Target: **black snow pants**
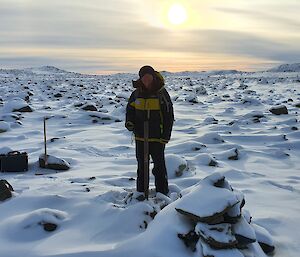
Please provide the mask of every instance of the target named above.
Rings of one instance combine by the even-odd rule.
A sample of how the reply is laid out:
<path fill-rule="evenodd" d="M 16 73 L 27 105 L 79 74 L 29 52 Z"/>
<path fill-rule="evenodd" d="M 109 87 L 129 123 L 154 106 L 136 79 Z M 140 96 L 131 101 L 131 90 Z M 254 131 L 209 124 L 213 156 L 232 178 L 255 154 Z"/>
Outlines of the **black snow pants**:
<path fill-rule="evenodd" d="M 155 183 L 156 191 L 161 193 L 167 195 L 169 191 L 168 186 L 168 180 L 164 154 L 165 146 L 164 144 L 157 142 L 149 142 L 149 153 L 153 161 L 154 165 L 152 172 L 155 178 Z M 136 156 L 138 164 L 137 177 L 137 191 L 144 192 L 144 142 L 136 140 Z"/>

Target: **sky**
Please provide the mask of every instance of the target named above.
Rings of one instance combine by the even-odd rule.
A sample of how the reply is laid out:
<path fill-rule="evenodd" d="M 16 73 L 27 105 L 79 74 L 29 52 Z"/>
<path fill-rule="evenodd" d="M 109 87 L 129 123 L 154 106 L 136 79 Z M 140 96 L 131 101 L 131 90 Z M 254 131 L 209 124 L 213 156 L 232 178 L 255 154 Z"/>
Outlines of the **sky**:
<path fill-rule="evenodd" d="M 137 72 L 141 66 L 148 64 L 153 66 L 156 70 L 179 71 L 195 71 L 225 69 L 234 69 L 250 71 L 263 70 L 284 63 L 291 63 L 300 62 L 300 0 L 294 0 L 150 0 L 13 0 L 0 0 L 0 68 L 20 68 L 50 65 L 67 70 L 92 74 L 106 74 L 124 72 Z M 174 4 L 179 4 L 185 9 L 186 19 L 182 24 L 173 24 L 168 17 L 170 9 Z"/>

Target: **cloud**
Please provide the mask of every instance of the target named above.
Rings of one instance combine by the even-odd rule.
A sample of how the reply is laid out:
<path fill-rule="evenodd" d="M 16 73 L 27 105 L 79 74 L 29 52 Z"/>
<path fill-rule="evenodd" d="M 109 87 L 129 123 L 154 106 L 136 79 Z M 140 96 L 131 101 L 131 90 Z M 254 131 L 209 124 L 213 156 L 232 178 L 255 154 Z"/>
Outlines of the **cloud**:
<path fill-rule="evenodd" d="M 1 19 L 0 28 L 0 65 L 22 64 L 27 65 L 47 64 L 52 65 L 63 63 L 68 67 L 78 68 L 78 62 L 82 66 L 82 70 L 96 68 L 97 64 L 104 69 L 114 70 L 129 69 L 124 66 L 125 60 L 132 60 L 132 54 L 139 55 L 138 59 L 135 55 L 135 61 L 150 60 L 149 53 L 153 54 L 152 61 L 162 53 L 168 53 L 170 57 L 165 59 L 168 63 L 173 53 L 173 59 L 177 58 L 179 54 L 187 58 L 199 58 L 199 64 L 203 54 L 215 56 L 241 57 L 273 61 L 288 62 L 295 62 L 300 60 L 300 37 L 277 39 L 267 37 L 254 32 L 242 32 L 234 30 L 210 29 L 201 29 L 174 31 L 163 28 L 155 27 L 143 20 L 135 5 L 136 0 L 126 0 L 122 1 L 112 0 L 104 4 L 100 1 L 92 0 L 86 2 L 77 0 L 53 1 L 43 0 L 39 1 L 29 0 L 24 1 L 18 0 L 0 0 L 0 15 Z M 262 19 L 277 25 L 290 27 L 294 29 L 299 25 L 298 21 L 285 17 L 279 17 L 267 13 L 241 9 L 225 8 L 220 7 L 217 11 L 249 17 L 253 19 Z M 29 49 L 24 56 L 16 56 L 12 53 L 6 56 L 2 55 L 6 48 Z M 85 50 L 90 48 L 95 49 L 95 56 L 84 56 Z M 39 56 L 29 50 L 34 49 L 44 49 Z M 67 53 L 63 55 L 59 52 L 54 53 L 56 49 L 64 49 Z M 122 56 L 115 56 L 114 51 L 122 50 Z M 97 53 L 97 49 L 107 50 L 107 54 Z M 79 54 L 70 53 L 68 49 L 77 49 Z M 129 66 L 133 66 L 132 61 Z"/>
<path fill-rule="evenodd" d="M 296 18 L 292 18 L 286 13 L 281 13 L 281 15 L 272 14 L 272 12 L 261 11 L 257 10 L 247 9 L 243 9 L 224 7 L 217 7 L 219 8 L 215 8 L 215 10 L 226 13 L 242 16 L 250 19 L 255 22 L 259 21 L 263 21 L 264 23 L 276 28 L 281 27 L 283 27 L 289 30 L 296 30 L 298 33 L 300 26 L 300 21 L 298 17 Z M 300 5 L 297 7 L 300 8 Z"/>

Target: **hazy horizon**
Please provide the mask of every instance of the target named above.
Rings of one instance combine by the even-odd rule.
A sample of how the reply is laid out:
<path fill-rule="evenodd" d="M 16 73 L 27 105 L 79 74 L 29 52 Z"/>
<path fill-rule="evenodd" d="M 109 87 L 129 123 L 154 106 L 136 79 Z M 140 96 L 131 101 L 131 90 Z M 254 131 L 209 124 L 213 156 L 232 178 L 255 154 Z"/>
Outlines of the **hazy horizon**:
<path fill-rule="evenodd" d="M 233 69 L 245 71 L 256 71 L 268 69 L 283 63 L 294 63 L 300 61 L 300 18 L 298 14 L 300 3 L 296 0 L 279 0 L 275 2 L 271 0 L 254 0 L 250 2 L 245 0 L 205 0 L 201 1 L 193 0 L 186 1 L 154 0 L 150 2 L 142 0 L 112 0 L 108 2 L 103 0 L 90 0 L 86 1 L 72 0 L 0 0 L 0 68 L 23 68 L 49 65 L 76 72 L 92 74 L 106 74 L 124 72 L 136 73 L 140 66 L 147 64 L 153 65 L 157 70 L 166 70 L 171 72 L 184 71 L 227 70 Z M 178 3 L 185 8 L 187 18 L 184 23 L 178 25 L 172 24 L 168 18 L 169 10 L 174 3 Z"/>

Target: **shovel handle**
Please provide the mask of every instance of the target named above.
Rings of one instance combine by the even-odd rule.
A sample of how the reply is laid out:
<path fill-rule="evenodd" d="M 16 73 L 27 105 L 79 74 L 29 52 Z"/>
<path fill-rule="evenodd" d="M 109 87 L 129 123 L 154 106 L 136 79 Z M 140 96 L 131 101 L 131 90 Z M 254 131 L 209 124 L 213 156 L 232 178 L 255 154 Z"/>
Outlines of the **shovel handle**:
<path fill-rule="evenodd" d="M 146 199 L 148 200 L 149 192 L 149 123 L 150 122 L 146 121 L 144 123 L 144 194 Z"/>
<path fill-rule="evenodd" d="M 45 166 L 47 166 L 47 144 L 46 139 L 47 141 L 46 136 L 46 122 L 47 118 L 45 116 L 44 118 L 44 150 L 45 162 Z"/>

